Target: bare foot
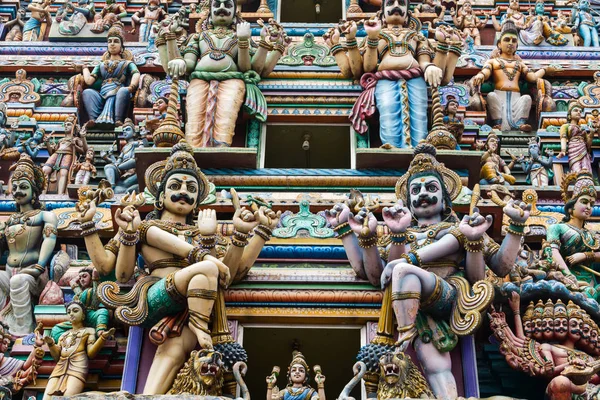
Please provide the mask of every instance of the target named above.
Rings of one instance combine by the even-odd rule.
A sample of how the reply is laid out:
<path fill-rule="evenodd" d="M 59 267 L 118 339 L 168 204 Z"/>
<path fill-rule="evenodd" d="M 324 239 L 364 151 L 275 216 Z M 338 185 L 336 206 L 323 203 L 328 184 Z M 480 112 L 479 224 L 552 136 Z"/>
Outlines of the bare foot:
<path fill-rule="evenodd" d="M 532 131 L 532 127 L 528 124 L 523 124 L 518 128 L 523 132 L 530 132 Z"/>

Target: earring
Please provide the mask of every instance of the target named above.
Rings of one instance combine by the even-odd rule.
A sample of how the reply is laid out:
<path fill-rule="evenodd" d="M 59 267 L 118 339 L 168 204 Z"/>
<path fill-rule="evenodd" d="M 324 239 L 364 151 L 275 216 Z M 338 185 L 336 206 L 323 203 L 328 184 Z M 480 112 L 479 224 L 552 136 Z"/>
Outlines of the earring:
<path fill-rule="evenodd" d="M 155 206 L 156 210 L 161 211 L 164 209 L 164 201 L 162 197 L 156 202 Z"/>

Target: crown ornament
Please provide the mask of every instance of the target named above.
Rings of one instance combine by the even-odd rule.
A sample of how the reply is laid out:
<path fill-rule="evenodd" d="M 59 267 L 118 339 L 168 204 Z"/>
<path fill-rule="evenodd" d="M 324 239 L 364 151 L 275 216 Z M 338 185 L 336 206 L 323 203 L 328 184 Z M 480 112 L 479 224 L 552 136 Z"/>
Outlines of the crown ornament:
<path fill-rule="evenodd" d="M 19 159 L 14 166 L 14 171 L 11 178 L 14 182 L 14 180 L 26 179 L 34 186 L 35 186 L 38 192 L 42 192 L 46 187 L 46 178 L 41 168 L 36 165 L 28 154 L 21 154 Z"/>

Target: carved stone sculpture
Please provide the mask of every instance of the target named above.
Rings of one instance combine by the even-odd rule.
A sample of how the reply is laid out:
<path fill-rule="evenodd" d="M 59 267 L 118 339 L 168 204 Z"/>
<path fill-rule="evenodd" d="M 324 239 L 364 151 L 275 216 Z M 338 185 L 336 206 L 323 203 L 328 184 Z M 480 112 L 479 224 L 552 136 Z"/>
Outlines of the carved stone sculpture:
<path fill-rule="evenodd" d="M 52 4 L 52 0 L 32 0 L 32 3 L 27 6 L 27 9 L 31 12 L 30 17 L 25 24 L 23 28 L 23 41 L 36 41 L 40 40 L 41 27 L 44 22 L 51 23 L 51 16 L 49 10 L 50 5 Z"/>
<path fill-rule="evenodd" d="M 299 399 L 306 400 L 326 400 L 324 385 L 325 377 L 322 373 L 319 366 L 315 366 L 315 379 L 318 389 L 316 390 L 309 385 L 310 377 L 310 369 L 302 353 L 294 351 L 292 360 L 289 366 L 287 375 L 288 383 L 286 387 L 280 391 L 274 392 L 276 386 L 279 367 L 274 367 L 271 375 L 267 377 L 267 392 L 266 399 L 271 400 L 275 399 L 282 400 L 295 400 Z"/>
<path fill-rule="evenodd" d="M 568 154 L 569 167 L 572 172 L 578 172 L 583 170 L 592 171 L 591 149 L 593 137 L 596 132 L 596 128 L 592 125 L 583 125 L 580 123 L 583 118 L 583 108 L 578 101 L 574 100 L 569 103 L 567 114 L 567 124 L 561 125 L 560 132 L 561 150 L 557 157 L 561 158 Z"/>
<path fill-rule="evenodd" d="M 140 9 L 140 10 L 133 14 L 132 19 L 132 24 L 133 28 L 129 33 L 136 33 L 136 26 L 139 25 L 139 42 L 148 42 L 155 37 L 158 29 L 158 24 L 167 16 L 167 12 L 161 8 L 159 0 L 148 0 L 147 5 Z"/>

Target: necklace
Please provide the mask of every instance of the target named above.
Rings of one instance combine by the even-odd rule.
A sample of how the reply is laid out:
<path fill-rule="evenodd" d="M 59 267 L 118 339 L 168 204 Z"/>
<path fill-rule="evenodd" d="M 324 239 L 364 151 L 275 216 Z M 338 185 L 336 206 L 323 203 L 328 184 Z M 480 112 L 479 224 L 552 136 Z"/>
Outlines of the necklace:
<path fill-rule="evenodd" d="M 454 223 L 444 222 L 440 222 L 432 227 L 418 228 L 408 228 L 406 237 L 408 241 L 411 245 L 411 249 L 418 249 L 426 246 L 433 243 L 440 231 L 441 231 L 455 225 Z M 417 233 L 426 233 L 426 238 L 424 242 L 420 244 L 417 243 Z"/>
<path fill-rule="evenodd" d="M 295 388 L 291 386 L 289 386 L 286 388 L 289 394 L 294 396 L 297 395 L 303 391 L 304 391 L 305 387 Z"/>
<path fill-rule="evenodd" d="M 500 67 L 503 72 L 510 81 L 513 81 L 516 76 L 516 75 L 520 70 L 520 61 L 518 60 L 509 60 L 515 62 L 515 64 L 511 72 L 509 72 L 507 68 L 506 63 L 503 59 L 499 57 L 497 59 L 500 65 Z"/>
<path fill-rule="evenodd" d="M 69 348 L 76 344 L 79 332 L 87 328 L 81 328 L 79 329 L 72 329 L 66 333 L 64 337 L 62 339 L 63 347 Z"/>
<path fill-rule="evenodd" d="M 233 49 L 237 44 L 237 39 L 231 39 L 222 47 L 224 48 L 219 48 L 213 41 L 209 34 L 203 32 L 203 38 L 209 47 L 209 57 L 216 61 L 220 60 L 224 58 L 226 54 L 233 58 Z M 220 37 L 216 34 L 217 38 Z M 224 36 L 220 38 L 224 38 Z"/>
<path fill-rule="evenodd" d="M 231 32 L 231 30 L 224 26 L 218 26 L 218 27 L 210 29 L 210 33 L 214 34 L 217 38 L 222 39 L 229 35 Z"/>
<path fill-rule="evenodd" d="M 578 233 L 584 245 L 591 250 L 596 250 L 600 249 L 600 242 L 595 240 L 594 236 L 591 232 L 584 228 L 579 228 L 575 226 L 568 222 L 567 225 Z"/>
<path fill-rule="evenodd" d="M 38 215 L 42 210 L 31 210 L 24 212 L 19 212 L 11 215 L 7 224 L 7 228 L 15 225 L 20 225 L 16 231 L 10 231 L 7 229 L 5 231 L 5 235 L 8 239 L 6 240 L 11 244 L 16 242 L 16 237 L 24 233 L 26 229 L 24 228 L 30 223 L 30 219 Z"/>

